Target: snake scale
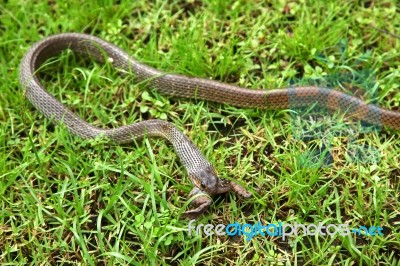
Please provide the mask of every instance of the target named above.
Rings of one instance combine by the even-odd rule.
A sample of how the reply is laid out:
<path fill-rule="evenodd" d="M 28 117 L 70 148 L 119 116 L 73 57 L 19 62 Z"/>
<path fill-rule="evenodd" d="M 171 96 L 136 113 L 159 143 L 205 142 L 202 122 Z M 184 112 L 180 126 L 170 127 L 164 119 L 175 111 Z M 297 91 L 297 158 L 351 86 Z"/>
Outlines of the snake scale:
<path fill-rule="evenodd" d="M 46 60 L 58 54 L 64 50 L 69 49 L 78 54 L 90 57 L 99 62 L 110 62 L 117 68 L 133 74 L 137 82 L 144 81 L 161 92 L 173 96 L 206 100 L 234 105 L 240 107 L 272 109 L 283 109 L 291 107 L 306 107 L 316 103 L 329 109 L 346 111 L 346 115 L 377 125 L 381 125 L 400 130 L 400 113 L 380 108 L 375 105 L 369 104 L 357 98 L 335 90 L 313 86 L 266 90 L 252 90 L 216 81 L 175 74 L 168 74 L 139 62 L 124 51 L 112 44 L 106 41 L 91 35 L 76 33 L 66 33 L 51 36 L 43 39 L 33 45 L 24 56 L 20 66 L 19 76 L 21 85 L 25 91 L 25 95 L 34 106 L 47 117 L 65 125 L 72 133 L 86 139 L 95 137 L 102 134 L 115 143 L 125 143 L 145 137 L 162 137 L 171 142 L 182 163 L 186 169 L 194 187 L 189 196 L 195 196 L 192 203 L 196 206 L 182 214 L 186 217 L 195 217 L 204 212 L 212 202 L 210 196 L 232 190 L 244 198 L 252 195 L 235 182 L 219 178 L 215 170 L 194 144 L 179 130 L 171 123 L 161 120 L 154 119 L 110 129 L 103 129 L 92 126 L 67 108 L 58 100 L 49 94 L 41 84 L 37 75 L 37 71 Z"/>

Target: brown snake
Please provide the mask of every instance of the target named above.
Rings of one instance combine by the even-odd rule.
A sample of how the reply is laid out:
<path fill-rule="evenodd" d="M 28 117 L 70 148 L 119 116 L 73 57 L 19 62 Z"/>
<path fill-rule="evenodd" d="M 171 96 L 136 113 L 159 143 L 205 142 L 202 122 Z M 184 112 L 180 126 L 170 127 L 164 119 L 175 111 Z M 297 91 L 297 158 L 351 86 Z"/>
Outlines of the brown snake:
<path fill-rule="evenodd" d="M 141 63 L 119 48 L 108 42 L 90 35 L 74 33 L 66 33 L 48 37 L 34 44 L 25 55 L 20 66 L 20 81 L 26 96 L 33 105 L 47 117 L 65 125 L 72 133 L 84 138 L 93 138 L 102 134 L 117 143 L 126 143 L 145 136 L 152 137 L 163 137 L 171 142 L 187 171 L 194 187 L 189 196 L 196 196 L 193 201 L 196 207 L 183 213 L 187 217 L 194 217 L 204 212 L 211 203 L 210 196 L 232 190 L 244 197 L 251 196 L 244 188 L 233 182 L 218 177 L 213 167 L 204 157 L 197 147 L 171 123 L 160 120 L 149 120 L 111 129 L 103 129 L 95 127 L 80 118 L 47 92 L 40 82 L 36 74 L 43 62 L 64 50 L 69 49 L 79 54 L 89 56 L 100 62 L 109 61 L 117 68 L 133 74 L 136 81 L 148 81 L 149 85 L 168 95 L 189 98 L 193 98 L 229 104 L 241 107 L 248 107 L 270 109 L 283 109 L 291 107 L 305 107 L 316 103 L 329 109 L 346 111 L 351 117 L 377 125 L 381 125 L 396 129 L 400 129 L 400 113 L 383 109 L 341 92 L 334 90 L 312 86 L 269 90 L 253 90 L 210 80 L 175 74 L 168 74 Z"/>

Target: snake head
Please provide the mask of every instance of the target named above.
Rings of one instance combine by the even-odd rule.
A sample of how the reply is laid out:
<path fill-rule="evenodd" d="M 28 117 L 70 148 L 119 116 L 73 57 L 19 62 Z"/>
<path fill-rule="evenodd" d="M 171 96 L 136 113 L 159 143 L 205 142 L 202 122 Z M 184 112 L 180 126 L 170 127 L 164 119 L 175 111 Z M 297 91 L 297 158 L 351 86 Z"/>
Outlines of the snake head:
<path fill-rule="evenodd" d="M 224 180 L 219 178 L 215 170 L 211 165 L 207 165 L 207 166 L 194 172 L 190 172 L 189 175 L 194 185 L 211 196 L 212 195 L 223 193 L 231 190 L 231 185 L 230 181 Z"/>

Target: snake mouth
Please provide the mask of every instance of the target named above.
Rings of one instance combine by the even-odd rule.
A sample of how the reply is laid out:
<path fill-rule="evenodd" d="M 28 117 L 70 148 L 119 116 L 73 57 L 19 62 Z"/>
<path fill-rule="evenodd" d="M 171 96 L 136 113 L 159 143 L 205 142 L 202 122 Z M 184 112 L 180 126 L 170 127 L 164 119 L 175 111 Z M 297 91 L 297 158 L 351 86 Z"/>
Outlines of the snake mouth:
<path fill-rule="evenodd" d="M 204 168 L 193 173 L 189 173 L 189 175 L 194 185 L 200 189 L 201 191 L 205 192 L 210 195 L 213 195 L 227 192 L 231 189 L 231 185 L 229 181 L 221 179 L 217 176 L 217 174 L 215 170 L 212 166 L 208 166 Z"/>

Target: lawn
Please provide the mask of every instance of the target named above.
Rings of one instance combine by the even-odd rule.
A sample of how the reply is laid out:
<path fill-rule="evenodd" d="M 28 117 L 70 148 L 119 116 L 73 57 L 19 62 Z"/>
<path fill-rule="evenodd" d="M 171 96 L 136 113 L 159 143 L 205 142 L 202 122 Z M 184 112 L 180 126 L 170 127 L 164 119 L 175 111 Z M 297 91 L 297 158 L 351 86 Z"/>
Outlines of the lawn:
<path fill-rule="evenodd" d="M 119 46 L 140 61 L 163 71 L 216 80 L 248 88 L 265 90 L 306 85 L 317 85 L 337 89 L 388 109 L 400 111 L 400 69 L 398 61 L 400 54 L 400 5 L 393 1 L 233 1 L 200 1 L 196 0 L 158 1 L 104 1 L 103 6 L 91 1 L 23 1 L 11 0 L 0 3 L 0 92 L 0 261 L 2 265 L 26 264 L 147 265 L 400 265 L 400 132 L 387 128 L 370 128 L 337 112 L 332 114 L 321 108 L 274 110 L 250 109 L 192 99 L 171 98 L 135 82 L 131 75 L 122 75 L 109 64 L 102 64 L 76 56 L 68 51 L 48 61 L 40 72 L 41 81 L 49 92 L 90 123 L 100 127 L 115 127 L 153 118 L 171 121 L 192 140 L 215 167 L 220 177 L 238 182 L 252 193 L 252 198 L 243 199 L 232 193 L 214 197 L 212 206 L 192 225 L 207 224 L 296 224 L 348 225 L 349 229 L 381 227 L 380 235 L 355 234 L 271 236 L 256 235 L 250 241 L 244 236 L 188 234 L 189 221 L 180 217 L 190 206 L 189 193 L 193 187 L 186 172 L 169 143 L 161 139 L 146 138 L 124 145 L 111 144 L 104 138 L 85 140 L 73 135 L 63 126 L 55 125 L 32 106 L 26 98 L 18 80 L 18 68 L 23 55 L 33 43 L 53 34 L 64 32 L 81 32 L 95 35 Z"/>

